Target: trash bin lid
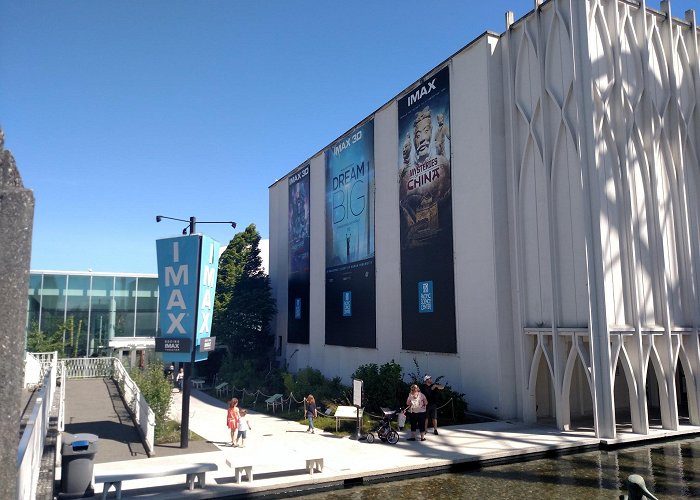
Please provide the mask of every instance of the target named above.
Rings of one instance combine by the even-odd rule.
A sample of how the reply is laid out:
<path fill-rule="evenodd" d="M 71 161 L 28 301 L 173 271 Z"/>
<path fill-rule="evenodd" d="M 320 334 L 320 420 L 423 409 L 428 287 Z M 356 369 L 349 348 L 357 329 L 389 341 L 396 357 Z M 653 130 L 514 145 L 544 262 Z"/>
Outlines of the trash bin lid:
<path fill-rule="evenodd" d="M 73 445 L 80 445 L 77 443 L 83 443 L 82 446 L 87 446 L 88 443 L 93 443 L 97 442 L 99 438 L 97 435 L 86 433 L 80 433 L 72 435 L 72 440 L 68 441 Z"/>

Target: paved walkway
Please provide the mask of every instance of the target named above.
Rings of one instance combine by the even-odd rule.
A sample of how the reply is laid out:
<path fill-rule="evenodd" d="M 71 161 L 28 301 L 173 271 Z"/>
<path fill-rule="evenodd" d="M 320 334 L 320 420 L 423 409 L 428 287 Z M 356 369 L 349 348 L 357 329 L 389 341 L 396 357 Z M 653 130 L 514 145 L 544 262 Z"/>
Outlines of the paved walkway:
<path fill-rule="evenodd" d="M 145 498 L 156 500 L 183 498 L 229 498 L 260 493 L 279 493 L 326 487 L 341 487 L 346 482 L 358 483 L 378 478 L 443 471 L 456 466 L 502 459 L 516 460 L 522 456 L 561 450 L 574 451 L 599 446 L 601 442 L 591 431 L 560 432 L 553 428 L 506 422 L 497 422 L 455 426 L 440 429 L 440 435 L 427 434 L 426 442 L 408 442 L 403 432 L 399 443 L 394 446 L 377 441 L 371 444 L 322 432 L 307 434 L 304 425 L 269 415 L 251 412 L 251 430 L 244 449 L 224 446 L 229 440 L 229 432 L 225 425 L 226 411 L 224 404 L 200 391 L 193 391 L 190 407 L 190 429 L 205 438 L 213 451 L 197 451 L 191 446 L 186 450 L 176 449 L 173 456 L 158 456 L 146 459 L 105 462 L 99 459 L 94 468 L 95 474 L 114 473 L 188 463 L 216 463 L 219 471 L 207 473 L 207 488 L 190 491 L 184 490 L 184 476 L 174 476 L 128 481 L 123 484 L 123 498 Z M 236 465 L 253 465 L 255 481 L 236 483 L 233 470 L 226 462 Z M 655 430 L 645 439 L 658 439 L 686 434 L 700 433 L 700 427 L 683 426 L 678 432 Z M 323 472 L 309 475 L 304 468 L 306 458 L 323 458 L 325 462 Z M 606 444 L 613 444 L 639 440 L 641 436 L 628 434 Z M 180 394 L 175 394 L 172 410 L 173 416 L 178 418 L 181 405 Z M 96 493 L 102 492 L 102 485 L 96 485 Z"/>

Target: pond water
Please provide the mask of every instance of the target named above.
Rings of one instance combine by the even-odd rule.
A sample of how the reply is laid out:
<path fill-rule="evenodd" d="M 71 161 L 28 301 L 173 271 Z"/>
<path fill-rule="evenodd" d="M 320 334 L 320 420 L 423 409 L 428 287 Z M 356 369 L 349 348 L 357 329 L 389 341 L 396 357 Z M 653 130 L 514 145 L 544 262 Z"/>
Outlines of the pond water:
<path fill-rule="evenodd" d="M 554 499 L 618 499 L 619 495 L 626 494 L 625 480 L 631 474 L 638 474 L 643 477 L 649 490 L 660 500 L 694 498 L 700 498 L 700 438 L 661 443 L 607 451 L 595 451 L 517 463 L 491 466 L 460 473 L 450 473 L 378 483 L 305 495 L 297 498 L 316 499 L 353 500 L 382 498 L 407 500 L 416 499 L 512 499 L 535 498 L 539 500 Z"/>

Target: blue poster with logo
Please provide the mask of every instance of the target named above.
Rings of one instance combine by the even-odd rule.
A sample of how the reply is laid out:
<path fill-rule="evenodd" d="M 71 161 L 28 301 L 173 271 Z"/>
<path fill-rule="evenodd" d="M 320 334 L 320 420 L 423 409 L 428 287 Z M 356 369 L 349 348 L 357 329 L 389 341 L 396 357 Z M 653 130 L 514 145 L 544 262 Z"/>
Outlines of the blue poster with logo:
<path fill-rule="evenodd" d="M 191 362 L 192 348 L 196 352 L 195 361 L 207 359 L 208 352 L 199 352 L 198 348 L 203 338 L 210 336 L 217 277 L 220 244 L 208 236 L 198 235 L 179 237 L 156 240 L 158 267 L 159 295 L 159 338 L 165 339 L 166 350 L 162 351 L 164 362 Z"/>

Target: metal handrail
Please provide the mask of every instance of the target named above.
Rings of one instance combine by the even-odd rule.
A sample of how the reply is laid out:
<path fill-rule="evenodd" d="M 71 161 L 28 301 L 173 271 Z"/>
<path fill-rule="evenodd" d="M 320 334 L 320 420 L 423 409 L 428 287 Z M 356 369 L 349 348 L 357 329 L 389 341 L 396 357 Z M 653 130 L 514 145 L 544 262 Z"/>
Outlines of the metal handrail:
<path fill-rule="evenodd" d="M 113 358 L 68 358 L 59 360 L 57 351 L 52 353 L 31 353 L 30 356 L 40 362 L 42 366 L 41 372 L 43 376 L 37 382 L 40 386 L 33 409 L 20 441 L 17 455 L 18 499 L 35 498 L 37 490 L 43 452 L 50 421 L 50 415 L 55 397 L 59 397 L 57 430 L 61 432 L 65 430 L 65 390 L 67 378 L 92 378 L 109 377 L 116 381 L 118 387 L 134 416 L 136 423 L 143 434 L 146 448 L 152 454 L 154 446 L 155 414 L 146 402 L 138 387 L 131 378 L 119 359 Z M 56 393 L 57 383 L 60 379 L 60 393 Z"/>

